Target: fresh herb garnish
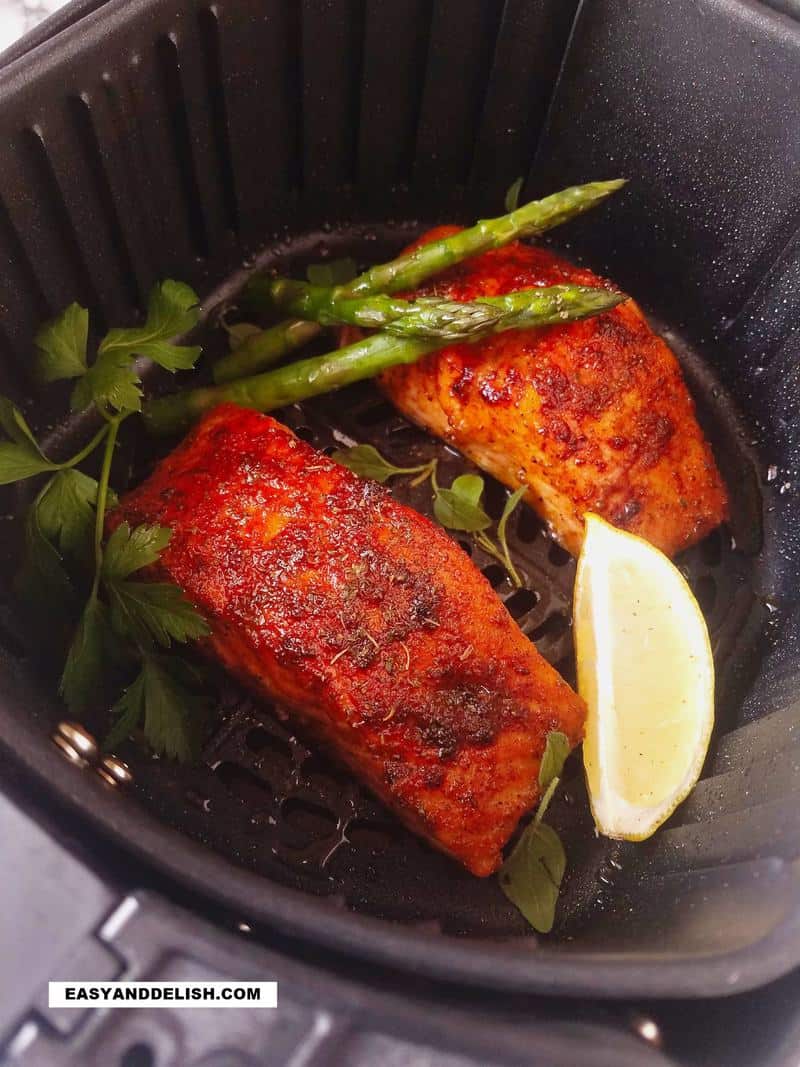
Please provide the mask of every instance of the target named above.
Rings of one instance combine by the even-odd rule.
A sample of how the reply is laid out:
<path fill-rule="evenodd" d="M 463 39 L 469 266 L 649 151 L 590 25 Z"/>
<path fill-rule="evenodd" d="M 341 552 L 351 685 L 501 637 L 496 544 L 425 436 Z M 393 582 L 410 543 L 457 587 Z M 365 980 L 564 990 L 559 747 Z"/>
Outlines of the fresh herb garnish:
<path fill-rule="evenodd" d="M 344 450 L 335 450 L 330 457 L 361 477 L 370 478 L 383 484 L 391 478 L 399 475 L 418 474 L 424 474 L 426 478 L 431 474 L 436 461 L 412 467 L 399 467 L 392 464 L 387 460 L 372 446 L 368 444 L 360 444 Z"/>
<path fill-rule="evenodd" d="M 199 316 L 199 302 L 196 293 L 186 284 L 172 280 L 166 280 L 152 289 L 149 299 L 147 316 L 144 326 L 110 330 L 98 348 L 98 359 L 146 357 L 171 372 L 192 369 L 201 353 L 201 347 L 176 345 L 173 340 L 178 336 L 185 334 L 197 324 Z"/>
<path fill-rule="evenodd" d="M 209 701 L 203 690 L 202 676 L 187 662 L 180 657 L 147 653 L 142 657 L 141 670 L 111 711 L 117 720 L 105 740 L 105 747 L 110 748 L 126 738 L 140 724 L 150 745 L 155 751 L 180 761 L 195 759 L 201 741 Z"/>
<path fill-rule="evenodd" d="M 328 287 L 346 284 L 354 279 L 358 273 L 357 263 L 350 256 L 340 259 L 313 264 L 308 266 L 306 276 L 309 283 L 313 285 Z"/>
<path fill-rule="evenodd" d="M 508 546 L 506 536 L 506 531 L 509 518 L 523 498 L 527 490 L 527 486 L 521 486 L 508 497 L 497 527 L 497 536 L 503 559 L 504 565 L 515 585 L 520 588 L 523 583 L 513 563 Z"/>
<path fill-rule="evenodd" d="M 566 868 L 566 856 L 560 838 L 554 829 L 542 821 L 559 781 L 563 766 L 570 749 L 568 737 L 558 731 L 550 731 L 538 773 L 541 799 L 533 820 L 525 829 L 499 872 L 499 883 L 504 893 L 537 932 L 546 934 L 552 929 L 560 887 Z"/>
<path fill-rule="evenodd" d="M 484 479 L 480 475 L 467 474 L 457 477 L 449 488 L 439 486 L 436 475 L 437 460 L 413 467 L 398 467 L 386 460 L 372 445 L 360 444 L 347 449 L 334 451 L 332 458 L 357 474 L 384 483 L 394 476 L 413 474 L 417 475 L 410 484 L 416 485 L 430 479 L 433 495 L 434 516 L 443 527 L 457 531 L 472 533 L 481 548 L 500 562 L 515 586 L 521 587 L 523 583 L 512 561 L 506 538 L 508 520 L 525 493 L 525 487 L 520 487 L 509 497 L 497 526 L 497 544 L 486 532 L 493 522 L 481 504 L 485 486 Z"/>
<path fill-rule="evenodd" d="M 72 713 L 81 714 L 101 699 L 112 678 L 122 670 L 135 679 L 114 706 L 118 719 L 108 739 L 116 743 L 140 723 L 153 750 L 183 759 L 195 753 L 199 736 L 197 710 L 204 703 L 195 671 L 187 664 L 157 650 L 208 634 L 207 624 L 174 584 L 138 581 L 130 576 L 155 563 L 170 539 L 170 530 L 153 526 L 130 527 L 123 522 L 103 544 L 106 509 L 117 501 L 108 481 L 120 424 L 141 409 L 141 382 L 135 360 L 145 356 L 171 372 L 193 368 L 201 349 L 175 344 L 173 338 L 191 329 L 199 319 L 198 299 L 192 289 L 180 282 L 165 281 L 151 290 L 145 324 L 139 327 L 111 330 L 101 340 L 93 363 L 87 357 L 89 322 L 87 310 L 74 303 L 37 333 L 38 377 L 45 382 L 77 378 L 70 404 L 74 412 L 92 404 L 104 423 L 89 443 L 68 461 L 57 463 L 45 456 L 18 408 L 0 396 L 0 425 L 9 440 L 0 443 L 0 484 L 53 472 L 30 506 L 25 525 L 25 555 L 17 586 L 31 599 L 59 605 L 78 619 L 60 682 L 60 691 Z M 77 465 L 102 446 L 101 472 L 97 480 L 76 469 Z"/>
<path fill-rule="evenodd" d="M 508 213 L 515 211 L 519 205 L 519 199 L 524 180 L 521 175 L 510 185 L 505 195 L 504 202 L 505 211 Z"/>
<path fill-rule="evenodd" d="M 122 637 L 135 642 L 140 648 L 148 649 L 154 642 L 168 648 L 172 642 L 182 643 L 207 635 L 208 627 L 175 584 L 134 581 L 129 580 L 130 574 L 155 563 L 170 540 L 171 531 L 162 527 L 142 525 L 131 530 L 127 523 L 122 523 L 110 537 L 105 547 L 102 566 L 102 575 L 111 608 L 111 621 L 115 632 Z"/>
<path fill-rule="evenodd" d="M 37 370 L 40 381 L 47 382 L 83 376 L 87 370 L 87 353 L 89 318 L 88 310 L 74 303 L 38 331 L 35 340 L 38 356 Z"/>
<path fill-rule="evenodd" d="M 463 532 L 479 533 L 491 526 L 491 519 L 486 513 L 481 504 L 484 487 L 484 481 L 479 475 L 466 474 L 456 477 L 449 489 L 440 488 L 433 480 L 434 498 L 434 514 L 438 522 L 447 528 Z"/>
<path fill-rule="evenodd" d="M 250 322 L 244 321 L 229 323 L 228 316 L 237 310 L 234 306 L 229 306 L 219 318 L 218 323 L 226 332 L 230 350 L 233 351 L 241 345 L 250 337 L 263 331 L 263 327 Z"/>

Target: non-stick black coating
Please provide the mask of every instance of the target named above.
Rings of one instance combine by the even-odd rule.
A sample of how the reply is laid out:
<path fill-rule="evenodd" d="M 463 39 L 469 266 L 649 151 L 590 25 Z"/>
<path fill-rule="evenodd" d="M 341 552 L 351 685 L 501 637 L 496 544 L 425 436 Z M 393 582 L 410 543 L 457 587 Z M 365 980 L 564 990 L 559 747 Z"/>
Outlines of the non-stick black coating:
<path fill-rule="evenodd" d="M 0 703 L 3 743 L 65 800 L 162 870 L 263 923 L 383 962 L 493 987 L 608 995 L 707 995 L 736 991 L 785 970 L 800 958 L 796 857 L 800 835 L 796 801 L 796 573 L 797 341 L 797 207 L 790 178 L 800 161 L 800 134 L 793 109 L 800 76 L 797 27 L 758 5 L 710 0 L 644 0 L 633 10 L 621 0 L 596 0 L 582 4 L 543 135 L 541 123 L 570 30 L 572 3 L 413 2 L 241 3 L 113 2 L 2 75 L 0 128 L 8 147 L 0 173 L 0 254 L 3 260 L 2 387 L 29 404 L 39 425 L 52 419 L 59 398 L 35 393 L 28 370 L 31 336 L 40 319 L 77 297 L 108 323 L 129 320 L 153 279 L 169 275 L 186 278 L 207 294 L 257 247 L 320 230 L 326 219 L 339 234 L 374 220 L 472 217 L 499 211 L 502 191 L 539 150 L 525 190 L 624 172 L 632 184 L 616 202 L 558 237 L 568 251 L 607 271 L 684 334 L 701 359 L 686 362 L 695 394 L 706 402 L 720 456 L 745 517 L 763 500 L 763 543 L 736 541 L 751 554 L 742 589 L 754 593 L 771 625 L 743 631 L 728 664 L 730 683 L 708 777 L 677 821 L 637 854 L 634 867 L 583 863 L 564 900 L 567 913 L 585 917 L 553 940 L 513 937 L 489 904 L 481 937 L 480 909 L 459 903 L 473 937 L 456 939 L 431 927 L 380 921 L 254 875 L 155 820 L 129 799 L 104 793 L 48 749 L 46 731 L 62 710 L 20 651 L 15 614 L 5 611 Z M 179 772 L 160 763 L 157 775 L 138 768 L 140 786 L 161 797 L 173 823 L 210 822 L 206 812 L 165 802 Z M 769 654 L 755 666 L 738 652 L 764 637 Z M 712 378 L 735 395 L 746 421 L 741 425 Z M 585 907 L 601 891 L 605 907 Z"/>

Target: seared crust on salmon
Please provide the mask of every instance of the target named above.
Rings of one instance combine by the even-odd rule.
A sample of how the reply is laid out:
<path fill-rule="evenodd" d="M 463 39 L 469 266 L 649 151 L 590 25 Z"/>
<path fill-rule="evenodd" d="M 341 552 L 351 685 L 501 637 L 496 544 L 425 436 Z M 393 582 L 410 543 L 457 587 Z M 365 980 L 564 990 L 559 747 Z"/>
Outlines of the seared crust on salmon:
<path fill-rule="evenodd" d="M 210 413 L 144 483 L 124 497 L 108 525 L 155 523 L 171 528 L 173 536 L 151 576 L 177 583 L 208 620 L 212 632 L 204 648 L 258 693 L 279 702 L 301 726 L 346 764 L 413 830 L 481 877 L 500 866 L 502 849 L 521 817 L 538 799 L 538 769 L 549 730 L 562 730 L 574 745 L 583 736 L 584 704 L 521 632 L 470 559 L 438 526 L 398 502 L 378 484 L 361 479 L 315 450 L 274 419 L 227 404 Z"/>
<path fill-rule="evenodd" d="M 576 556 L 582 543 L 584 513 L 592 511 L 673 555 L 705 536 L 726 517 L 727 492 L 700 427 L 676 357 L 653 331 L 632 299 L 610 311 L 588 320 L 540 329 L 502 333 L 474 345 L 457 344 L 382 374 L 382 390 L 407 417 L 451 444 L 511 488 L 528 485 L 526 498 L 565 547 Z M 438 276 L 418 293 L 462 301 L 531 287 L 570 283 L 592 286 L 606 284 L 590 271 L 576 267 L 545 249 L 515 243 L 468 260 Z M 457 227 L 439 227 L 420 238 L 420 244 L 457 231 Z"/>

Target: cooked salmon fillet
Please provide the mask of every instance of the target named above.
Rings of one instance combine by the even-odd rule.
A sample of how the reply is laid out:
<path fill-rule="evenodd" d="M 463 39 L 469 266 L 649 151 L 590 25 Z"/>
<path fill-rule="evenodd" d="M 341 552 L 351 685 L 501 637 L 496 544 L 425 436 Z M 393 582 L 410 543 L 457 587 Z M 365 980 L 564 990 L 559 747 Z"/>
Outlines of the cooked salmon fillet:
<path fill-rule="evenodd" d="M 413 830 L 481 877 L 500 866 L 502 849 L 521 817 L 537 801 L 539 765 L 549 730 L 562 730 L 574 745 L 582 738 L 584 703 L 540 656 L 464 552 L 436 524 L 398 502 L 375 482 L 363 480 L 306 444 L 276 420 L 229 404 L 213 410 L 143 484 L 124 496 L 108 525 L 154 523 L 171 528 L 173 536 L 151 576 L 177 583 L 208 620 L 212 632 L 204 648 L 257 693 L 280 703 L 303 729 L 347 765 Z"/>
<path fill-rule="evenodd" d="M 638 306 L 630 299 L 610 311 L 587 320 L 542 329 L 501 333 L 475 345 L 457 344 L 384 373 L 379 381 L 386 394 L 407 417 L 450 443 L 509 487 L 528 486 L 526 497 L 565 548 L 576 556 L 582 541 L 585 512 L 593 511 L 619 527 L 641 535 L 671 556 L 710 533 L 726 516 L 726 491 L 673 353 L 649 326 Z M 576 267 L 545 249 L 515 243 L 473 258 L 436 277 L 418 292 L 461 301 L 533 287 L 564 283 L 607 285 L 589 270 Z M 429 231 L 418 244 L 449 235 L 459 227 L 445 226 Z"/>

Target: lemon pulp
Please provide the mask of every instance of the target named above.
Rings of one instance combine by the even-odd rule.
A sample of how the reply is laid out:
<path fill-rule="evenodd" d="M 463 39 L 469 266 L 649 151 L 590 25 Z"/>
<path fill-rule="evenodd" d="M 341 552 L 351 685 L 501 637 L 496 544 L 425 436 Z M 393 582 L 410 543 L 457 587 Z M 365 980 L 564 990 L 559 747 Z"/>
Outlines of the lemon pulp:
<path fill-rule="evenodd" d="M 579 690 L 588 704 L 584 759 L 591 804 L 598 829 L 609 836 L 635 840 L 649 836 L 675 809 L 697 782 L 713 727 L 713 662 L 705 619 L 683 576 L 663 554 L 640 538 L 618 530 L 596 516 L 589 515 L 576 579 L 575 602 L 575 633 Z"/>

